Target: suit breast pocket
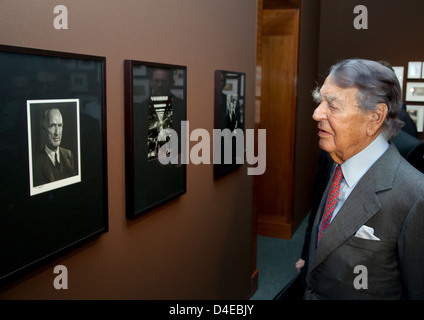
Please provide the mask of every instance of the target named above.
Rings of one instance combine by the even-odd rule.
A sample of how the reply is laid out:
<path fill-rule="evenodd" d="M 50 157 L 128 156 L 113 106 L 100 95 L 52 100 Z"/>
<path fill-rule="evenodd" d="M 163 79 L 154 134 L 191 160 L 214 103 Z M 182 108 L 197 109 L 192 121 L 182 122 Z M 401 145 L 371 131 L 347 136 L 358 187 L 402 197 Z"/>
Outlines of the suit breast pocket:
<path fill-rule="evenodd" d="M 382 241 L 370 240 L 353 237 L 348 240 L 339 248 L 338 257 L 345 265 L 344 273 L 340 277 L 340 279 L 349 279 L 345 282 L 350 285 L 354 283 L 355 279 L 360 276 L 361 281 L 366 281 L 367 285 L 367 290 L 358 290 L 353 286 L 356 293 L 365 293 L 371 297 L 397 296 L 397 292 L 400 287 L 399 268 L 396 256 L 396 241 Z M 357 269 L 358 265 L 363 268 Z"/>
<path fill-rule="evenodd" d="M 371 269 L 377 268 L 374 270 L 383 269 L 390 265 L 392 269 L 395 260 L 396 252 L 396 243 L 391 241 L 380 241 L 363 239 L 355 237 L 353 237 L 346 241 L 343 247 L 344 257 L 349 263 L 353 267 L 357 265 L 364 265 Z"/>
<path fill-rule="evenodd" d="M 351 237 L 350 239 L 346 241 L 346 245 L 360 249 L 367 250 L 375 251 L 376 250 L 383 250 L 386 248 L 390 247 L 391 243 L 390 241 L 374 240 L 364 239 L 356 237 Z"/>

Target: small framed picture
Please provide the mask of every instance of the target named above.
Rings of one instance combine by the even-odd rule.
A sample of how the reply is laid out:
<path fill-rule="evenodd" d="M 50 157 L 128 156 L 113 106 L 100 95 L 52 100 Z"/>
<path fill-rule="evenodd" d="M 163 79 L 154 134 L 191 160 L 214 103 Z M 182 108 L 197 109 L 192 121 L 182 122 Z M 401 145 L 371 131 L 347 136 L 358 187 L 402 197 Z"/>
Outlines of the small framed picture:
<path fill-rule="evenodd" d="M 403 93 L 403 89 L 404 71 L 404 67 L 402 66 L 394 66 L 392 67 L 395 73 L 400 85 L 401 90 Z"/>
<path fill-rule="evenodd" d="M 422 62 L 413 61 L 408 63 L 408 69 L 407 78 L 410 79 L 420 79 L 422 74 Z"/>
<path fill-rule="evenodd" d="M 408 82 L 406 85 L 406 101 L 417 102 L 424 102 L 424 82 Z"/>
<path fill-rule="evenodd" d="M 125 92 L 125 135 L 126 139 L 125 148 L 126 172 L 126 215 L 128 219 L 134 218 L 148 211 L 185 193 L 186 189 L 186 165 L 182 159 L 182 142 L 185 137 L 185 132 L 182 124 L 186 119 L 186 66 L 181 66 L 130 60 L 126 60 L 124 66 Z"/>
<path fill-rule="evenodd" d="M 81 182 L 80 131 L 80 120 L 79 99 L 52 99 L 50 100 L 27 100 L 27 107 L 28 141 L 30 193 L 31 196 L 75 183 Z"/>
<path fill-rule="evenodd" d="M 419 132 L 423 132 L 424 126 L 424 105 L 407 105 L 406 108 L 408 113 L 415 123 L 417 127 L 417 131 Z"/>
<path fill-rule="evenodd" d="M 244 119 L 245 109 L 245 81 L 246 73 L 220 70 L 215 70 L 215 103 L 214 128 L 220 130 L 221 134 L 219 146 L 220 150 L 219 155 L 216 160 L 214 154 L 214 178 L 217 178 L 237 168 L 244 163 L 244 150 L 240 141 L 243 139 L 245 127 Z"/>

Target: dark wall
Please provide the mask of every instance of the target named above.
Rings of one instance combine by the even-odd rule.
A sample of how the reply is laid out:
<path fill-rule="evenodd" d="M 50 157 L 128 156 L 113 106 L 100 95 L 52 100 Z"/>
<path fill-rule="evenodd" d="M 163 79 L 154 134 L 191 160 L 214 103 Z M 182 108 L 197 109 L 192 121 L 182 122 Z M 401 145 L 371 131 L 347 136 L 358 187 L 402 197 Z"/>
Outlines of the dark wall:
<path fill-rule="evenodd" d="M 361 58 L 375 60 L 384 60 L 395 66 L 404 66 L 403 94 L 405 92 L 408 61 L 424 61 L 424 52 L 423 29 L 422 25 L 424 8 L 424 0 L 407 0 L 403 1 L 393 0 L 321 0 L 321 10 L 319 42 L 318 81 L 322 84 L 331 65 L 342 59 L 351 58 Z M 355 29 L 353 22 L 357 14 L 353 12 L 356 5 L 364 5 L 368 11 L 368 29 Z M 419 132 L 419 138 L 423 141 L 424 135 Z M 423 103 L 406 103 L 413 105 L 422 105 Z M 412 81 L 424 81 L 423 79 Z"/>
<path fill-rule="evenodd" d="M 385 60 L 395 66 L 405 66 L 405 73 L 408 61 L 424 61 L 423 24 L 424 0 L 407 0 L 403 1 L 393 0 L 321 0 L 320 38 L 319 49 L 319 72 L 323 75 L 327 73 L 329 67 L 340 59 L 349 58 L 362 58 L 376 60 Z M 355 29 L 353 24 L 354 18 L 358 15 L 353 13 L 355 6 L 360 4 L 366 6 L 368 10 L 368 29 Z"/>

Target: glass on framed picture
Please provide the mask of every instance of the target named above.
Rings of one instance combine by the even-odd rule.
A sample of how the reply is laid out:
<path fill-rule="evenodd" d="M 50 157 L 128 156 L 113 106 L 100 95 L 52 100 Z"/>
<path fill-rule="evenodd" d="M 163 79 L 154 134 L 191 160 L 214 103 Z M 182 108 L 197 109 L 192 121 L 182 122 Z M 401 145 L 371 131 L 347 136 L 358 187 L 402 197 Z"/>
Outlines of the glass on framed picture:
<path fill-rule="evenodd" d="M 126 184 L 127 218 L 133 218 L 186 192 L 186 184 L 185 175 L 186 165 L 182 160 L 182 124 L 186 119 L 186 66 L 181 66 L 130 60 L 125 60 L 125 85 L 126 97 L 125 101 L 126 151 Z"/>

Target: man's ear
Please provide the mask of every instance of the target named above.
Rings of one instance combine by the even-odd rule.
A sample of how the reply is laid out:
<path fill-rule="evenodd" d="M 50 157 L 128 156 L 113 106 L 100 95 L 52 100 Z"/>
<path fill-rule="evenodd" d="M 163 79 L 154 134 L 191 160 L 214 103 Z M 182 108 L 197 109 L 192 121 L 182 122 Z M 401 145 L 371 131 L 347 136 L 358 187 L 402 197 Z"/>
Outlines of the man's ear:
<path fill-rule="evenodd" d="M 386 104 L 382 103 L 375 106 L 374 110 L 370 111 L 369 116 L 370 121 L 367 130 L 367 134 L 370 136 L 374 135 L 379 131 L 383 124 L 387 116 L 388 112 L 388 108 Z"/>

